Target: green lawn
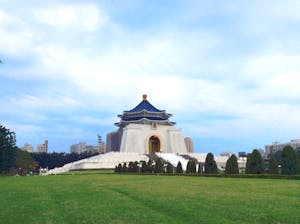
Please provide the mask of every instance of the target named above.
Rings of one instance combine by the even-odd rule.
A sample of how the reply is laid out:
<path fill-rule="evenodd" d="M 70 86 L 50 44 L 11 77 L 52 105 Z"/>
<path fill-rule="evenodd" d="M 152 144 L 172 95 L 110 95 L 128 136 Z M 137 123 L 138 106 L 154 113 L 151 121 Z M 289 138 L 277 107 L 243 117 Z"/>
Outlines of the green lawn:
<path fill-rule="evenodd" d="M 222 178 L 202 177 L 175 176 L 127 175 L 90 173 L 85 175 L 64 175 L 40 177 L 0 177 L 0 223 L 73 223 L 172 223 L 252 223 L 300 223 L 300 180 L 254 179 Z"/>

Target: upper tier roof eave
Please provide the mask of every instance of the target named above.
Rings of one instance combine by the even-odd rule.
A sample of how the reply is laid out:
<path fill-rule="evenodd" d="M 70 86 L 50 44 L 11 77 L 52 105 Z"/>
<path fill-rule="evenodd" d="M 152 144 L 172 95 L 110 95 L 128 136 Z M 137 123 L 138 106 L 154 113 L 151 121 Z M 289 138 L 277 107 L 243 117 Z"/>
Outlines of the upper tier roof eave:
<path fill-rule="evenodd" d="M 154 121 L 146 118 L 142 118 L 140 119 L 128 121 L 121 120 L 121 121 L 114 124 L 114 125 L 118 126 L 122 123 L 127 123 L 125 124 L 140 122 L 145 121 L 149 122 L 162 123 L 169 123 L 167 124 L 174 126 L 172 125 L 176 125 L 176 122 L 172 122 L 167 119 L 165 120 L 156 120 Z"/>

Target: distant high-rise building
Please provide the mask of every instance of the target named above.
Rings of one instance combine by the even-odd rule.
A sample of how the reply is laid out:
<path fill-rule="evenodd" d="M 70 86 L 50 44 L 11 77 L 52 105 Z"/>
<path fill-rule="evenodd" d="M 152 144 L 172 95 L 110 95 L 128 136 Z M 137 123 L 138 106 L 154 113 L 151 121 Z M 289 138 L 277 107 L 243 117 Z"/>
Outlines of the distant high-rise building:
<path fill-rule="evenodd" d="M 87 146 L 86 142 L 78 142 L 80 143 L 71 145 L 70 149 L 70 153 L 75 153 L 80 154 L 84 152 L 86 147 L 87 147 Z"/>
<path fill-rule="evenodd" d="M 21 150 L 26 151 L 30 153 L 32 153 L 34 149 L 33 150 L 33 146 L 27 143 L 26 142 L 22 148 L 21 146 Z"/>
<path fill-rule="evenodd" d="M 221 156 L 229 157 L 234 153 L 230 151 L 226 151 L 228 152 L 221 152 L 220 155 Z"/>
<path fill-rule="evenodd" d="M 118 151 L 119 151 L 121 144 L 122 137 L 123 133 L 123 129 L 121 128 L 120 127 L 117 131 L 111 132 L 107 134 L 106 139 L 106 143 L 105 152 Z"/>
<path fill-rule="evenodd" d="M 184 140 L 187 150 L 188 153 L 194 153 L 194 146 L 193 141 L 191 137 L 185 137 Z"/>
<path fill-rule="evenodd" d="M 300 139 L 295 139 L 288 142 L 286 143 L 274 142 L 270 145 L 266 145 L 265 148 L 265 153 L 266 157 L 269 157 L 270 155 L 275 153 L 279 151 L 282 151 L 285 146 L 290 146 L 296 150 L 296 151 L 300 152 Z"/>
<path fill-rule="evenodd" d="M 38 144 L 37 148 L 37 152 L 40 153 L 48 153 L 48 139 L 47 141 L 46 139 L 44 144 Z"/>
<path fill-rule="evenodd" d="M 74 144 L 70 146 L 70 153 L 75 153 L 80 154 L 86 152 L 98 153 L 99 151 L 99 147 L 97 146 L 87 145 L 87 143 L 85 142 L 79 142 L 78 144 Z"/>

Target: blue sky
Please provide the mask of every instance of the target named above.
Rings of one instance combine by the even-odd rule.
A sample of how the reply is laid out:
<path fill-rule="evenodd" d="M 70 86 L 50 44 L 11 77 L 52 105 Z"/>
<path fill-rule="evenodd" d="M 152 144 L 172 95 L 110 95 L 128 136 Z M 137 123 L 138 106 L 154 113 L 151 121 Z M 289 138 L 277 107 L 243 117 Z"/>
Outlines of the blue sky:
<path fill-rule="evenodd" d="M 218 154 L 223 151 L 250 151 L 254 148 L 261 148 L 274 141 L 287 141 L 300 137 L 300 62 L 300 1 L 133 1 L 28 1 L 24 2 L 0 0 L 0 58 L 3 62 L 0 66 L 0 123 L 17 133 L 17 143 L 20 147 L 25 143 L 36 145 L 48 138 L 50 151 L 69 151 L 69 145 L 82 141 L 96 145 L 98 133 L 103 136 L 116 129 L 113 124 L 118 121 L 117 115 L 135 106 L 141 101 L 143 92 L 148 94 L 148 99 L 153 105 L 174 115 L 172 119 L 183 131 L 184 135 L 193 137 L 196 152 L 211 152 Z"/>

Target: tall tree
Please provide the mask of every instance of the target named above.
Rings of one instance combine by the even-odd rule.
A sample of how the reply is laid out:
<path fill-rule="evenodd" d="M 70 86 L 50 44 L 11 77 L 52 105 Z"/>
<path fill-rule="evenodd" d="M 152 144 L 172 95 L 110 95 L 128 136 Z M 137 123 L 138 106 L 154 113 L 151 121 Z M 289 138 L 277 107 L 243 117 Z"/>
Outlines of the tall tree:
<path fill-rule="evenodd" d="M 141 167 L 141 171 L 142 173 L 146 173 L 148 168 L 146 167 L 148 167 L 146 161 L 141 161 L 142 165 Z"/>
<path fill-rule="evenodd" d="M 204 169 L 204 173 L 211 174 L 213 174 L 218 173 L 218 169 L 212 153 L 208 153 L 205 160 Z"/>
<path fill-rule="evenodd" d="M 201 174 L 202 174 L 203 170 L 203 165 L 204 164 L 200 163 L 198 165 L 198 173 Z"/>
<path fill-rule="evenodd" d="M 252 156 L 251 155 L 253 154 L 249 153 L 247 155 L 246 165 L 245 172 L 246 174 L 250 174 L 251 172 L 250 167 Z"/>
<path fill-rule="evenodd" d="M 257 149 L 254 149 L 252 153 L 251 154 L 247 156 L 246 170 L 246 174 L 260 174 L 264 173 L 265 169 L 265 166 L 264 161 L 261 156 L 261 155 Z"/>
<path fill-rule="evenodd" d="M 163 171 L 163 165 L 164 165 L 163 161 L 159 158 L 158 158 L 155 164 L 154 171 L 156 173 L 162 173 Z"/>
<path fill-rule="evenodd" d="M 174 171 L 173 172 L 173 167 L 171 163 L 168 162 L 167 165 L 166 172 L 169 173 L 173 173 Z"/>
<path fill-rule="evenodd" d="M 179 174 L 183 173 L 182 165 L 180 161 L 179 161 L 176 168 L 176 173 L 180 173 Z"/>
<path fill-rule="evenodd" d="M 38 170 L 38 164 L 34 159 L 31 154 L 25 151 L 18 149 L 16 152 L 16 157 L 14 166 L 12 169 L 14 170 L 11 172 L 16 173 L 17 173 L 20 175 L 25 175 L 31 173 L 29 172 L 34 172 Z"/>
<path fill-rule="evenodd" d="M 225 169 L 225 173 L 228 174 L 239 174 L 239 170 L 238 165 L 237 158 L 233 153 L 228 159 L 226 163 Z"/>
<path fill-rule="evenodd" d="M 196 161 L 194 160 L 191 161 L 190 169 L 191 173 L 196 173 Z"/>
<path fill-rule="evenodd" d="M 297 156 L 295 150 L 290 146 L 285 146 L 282 152 L 281 159 L 282 166 L 281 171 L 282 174 L 290 175 L 292 174 L 296 174 L 296 162 Z"/>
<path fill-rule="evenodd" d="M 191 164 L 191 160 L 189 160 L 187 164 L 186 171 L 187 174 L 191 172 L 190 169 Z"/>
<path fill-rule="evenodd" d="M 128 168 L 126 162 L 125 162 L 122 167 L 122 172 L 128 172 Z"/>
<path fill-rule="evenodd" d="M 271 154 L 269 164 L 269 173 L 272 174 L 278 174 L 279 172 L 278 163 L 276 159 L 275 155 Z"/>
<path fill-rule="evenodd" d="M 129 162 L 128 168 L 128 172 L 134 172 L 134 163 L 133 162 Z"/>
<path fill-rule="evenodd" d="M 16 143 L 16 136 L 14 132 L 11 132 L 11 131 L 0 124 L 0 173 L 7 173 L 10 168 L 14 165 L 16 154 L 16 148 L 17 150 Z"/>
<path fill-rule="evenodd" d="M 133 164 L 133 172 L 137 172 L 135 173 L 139 172 L 139 164 L 136 160 Z"/>
<path fill-rule="evenodd" d="M 153 166 L 154 163 L 152 159 L 149 159 L 148 163 L 147 164 L 147 172 L 152 173 L 154 170 L 154 164 Z"/>
<path fill-rule="evenodd" d="M 296 174 L 300 174 L 300 153 L 298 150 L 297 154 L 296 167 Z"/>
<path fill-rule="evenodd" d="M 189 160 L 187 164 L 186 171 L 186 173 L 196 173 L 196 161 L 194 160 Z"/>

